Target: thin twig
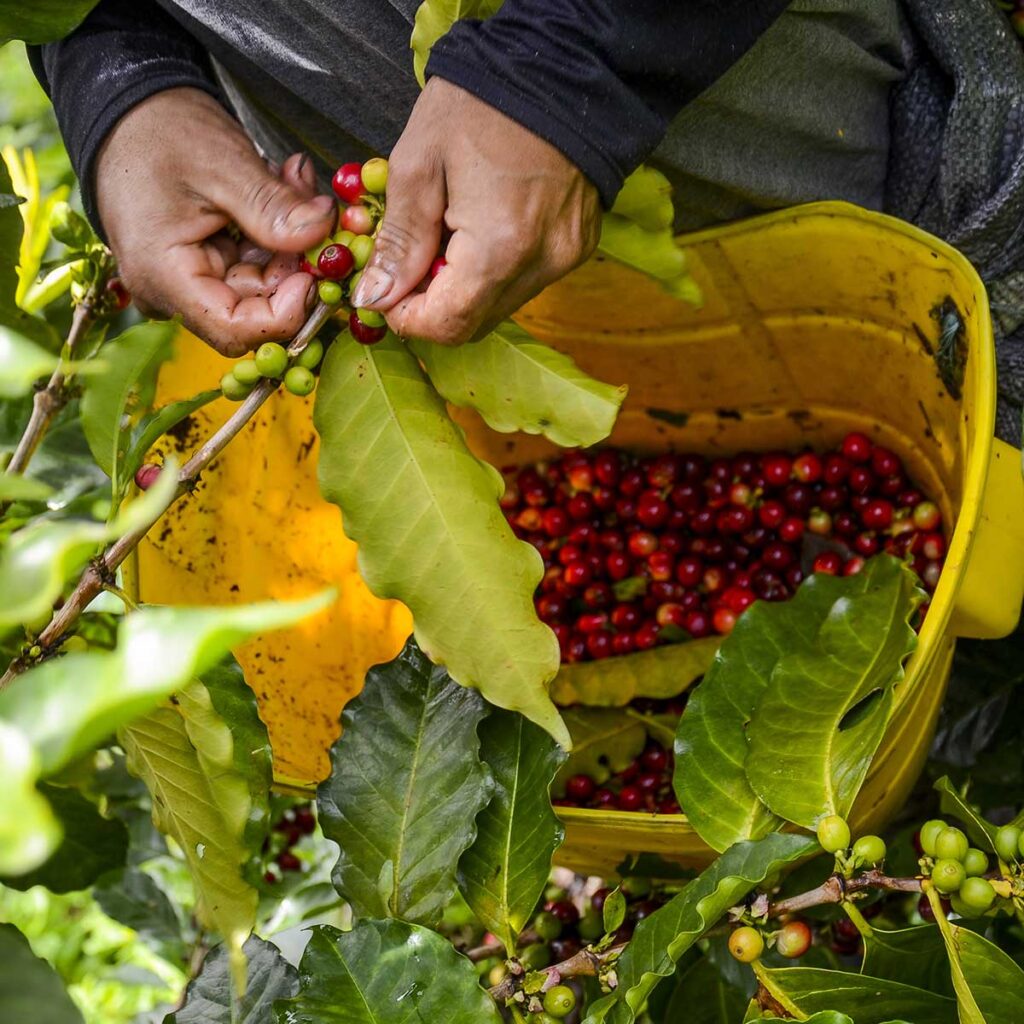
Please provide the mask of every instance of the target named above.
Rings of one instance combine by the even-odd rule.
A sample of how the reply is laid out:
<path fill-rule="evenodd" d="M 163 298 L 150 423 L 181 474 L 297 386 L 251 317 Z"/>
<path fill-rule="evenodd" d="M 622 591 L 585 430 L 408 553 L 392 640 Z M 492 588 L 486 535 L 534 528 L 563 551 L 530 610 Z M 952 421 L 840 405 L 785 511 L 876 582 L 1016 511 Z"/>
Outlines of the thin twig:
<path fill-rule="evenodd" d="M 821 885 L 814 889 L 796 896 L 774 902 L 769 908 L 769 916 L 774 917 L 807 909 L 821 905 L 842 903 L 850 894 L 873 889 L 907 892 L 921 892 L 921 878 L 894 878 L 876 870 L 871 870 L 851 879 L 844 879 L 838 875 L 832 875 Z"/>
<path fill-rule="evenodd" d="M 66 405 L 68 398 L 64 373 L 65 359 L 69 359 L 94 322 L 94 306 L 97 296 L 97 286 L 102 277 L 90 287 L 82 302 L 75 307 L 71 326 L 65 344 L 61 360 L 46 386 L 35 394 L 30 418 L 14 452 L 4 471 L 9 474 L 23 474 L 56 414 Z"/>
<path fill-rule="evenodd" d="M 501 956 L 504 952 L 504 944 L 497 941 L 497 943 L 486 944 L 469 949 L 465 953 L 466 958 L 475 963 L 495 957 Z"/>
<path fill-rule="evenodd" d="M 560 963 L 544 968 L 538 973 L 556 975 L 555 983 L 561 979 L 570 977 L 599 976 L 606 963 L 613 961 L 623 952 L 627 944 L 623 943 L 611 947 L 600 953 L 586 947 Z M 513 996 L 519 987 L 519 976 L 509 973 L 499 984 L 492 987 L 489 991 L 492 997 L 502 1003 Z"/>
<path fill-rule="evenodd" d="M 52 648 L 68 631 L 82 613 L 110 580 L 117 569 L 173 503 L 194 488 L 200 474 L 240 431 L 279 386 L 279 380 L 265 378 L 259 382 L 229 419 L 195 451 L 179 472 L 177 488 L 165 505 L 145 522 L 116 541 L 86 569 L 75 588 L 56 615 L 35 640 L 44 651 Z M 330 316 L 333 308 L 320 302 L 286 349 L 292 358 L 301 353 Z M 12 662 L 0 681 L 0 692 L 27 666 L 19 657 Z"/>

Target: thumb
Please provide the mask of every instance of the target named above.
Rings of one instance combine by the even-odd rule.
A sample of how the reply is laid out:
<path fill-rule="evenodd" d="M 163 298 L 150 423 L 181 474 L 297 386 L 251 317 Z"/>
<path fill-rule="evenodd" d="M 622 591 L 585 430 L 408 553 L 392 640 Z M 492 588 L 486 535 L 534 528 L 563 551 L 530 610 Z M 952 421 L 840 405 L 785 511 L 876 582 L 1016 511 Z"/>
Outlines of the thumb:
<path fill-rule="evenodd" d="M 236 222 L 243 234 L 260 246 L 271 251 L 301 252 L 323 240 L 333 228 L 336 220 L 336 204 L 332 197 L 321 195 L 310 198 L 308 192 L 273 174 L 254 152 L 251 158 L 240 165 L 236 162 L 225 174 L 216 175 L 207 190 L 210 199 Z"/>
<path fill-rule="evenodd" d="M 392 163 L 389 167 L 386 212 L 376 239 L 371 259 L 364 270 L 352 299 L 354 306 L 387 311 L 408 295 L 422 282 L 438 252 L 445 209 L 445 192 L 442 172 L 439 167 L 432 173 L 402 174 Z"/>

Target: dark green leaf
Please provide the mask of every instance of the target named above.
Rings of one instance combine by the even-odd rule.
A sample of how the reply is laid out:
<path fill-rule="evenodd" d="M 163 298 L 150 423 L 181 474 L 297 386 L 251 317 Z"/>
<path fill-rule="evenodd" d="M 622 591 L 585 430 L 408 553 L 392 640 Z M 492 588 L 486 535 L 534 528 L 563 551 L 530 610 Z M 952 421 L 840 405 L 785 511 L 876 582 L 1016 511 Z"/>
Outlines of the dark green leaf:
<path fill-rule="evenodd" d="M 243 995 L 238 999 L 233 995 L 231 967 L 228 952 L 222 944 L 208 953 L 198 976 L 188 984 L 183 1007 L 164 1018 L 164 1024 L 271 1024 L 274 1001 L 292 997 L 298 992 L 298 976 L 296 971 L 283 957 L 276 945 L 252 935 L 244 944 L 243 950 L 246 960 L 246 982 Z"/>
<path fill-rule="evenodd" d="M 458 882 L 464 898 L 482 923 L 504 941 L 507 949 L 515 949 L 515 940 L 530 917 L 550 873 L 552 855 L 561 843 L 565 832 L 550 804 L 549 791 L 554 774 L 567 755 L 546 732 L 515 712 L 494 709 L 480 726 L 480 759 L 489 767 L 494 783 L 494 794 L 476 819 L 477 838 L 463 854 L 458 864 Z"/>
<path fill-rule="evenodd" d="M 0 46 L 14 38 L 35 45 L 58 40 L 69 34 L 86 16 L 98 0 L 31 0 L 30 4 L 18 0 L 0 0 Z"/>
<path fill-rule="evenodd" d="M 913 986 L 851 973 L 810 968 L 764 969 L 761 978 L 771 995 L 791 1014 L 798 1017 L 828 1010 L 849 1015 L 859 1024 L 887 1024 L 901 1018 L 920 1024 L 957 1024 L 957 1008 L 954 1000 Z"/>
<path fill-rule="evenodd" d="M 107 915 L 137 932 L 143 941 L 169 962 L 180 964 L 186 959 L 187 949 L 182 934 L 181 923 L 166 893 L 149 874 L 135 868 L 130 868 L 111 873 L 93 888 L 93 896 Z"/>
<path fill-rule="evenodd" d="M 480 760 L 477 727 L 487 709 L 478 692 L 456 685 L 443 668 L 432 665 L 411 639 L 394 661 L 370 669 L 363 691 L 344 708 L 342 737 L 332 747 L 332 772 L 318 790 L 319 818 L 325 835 L 341 847 L 333 878 L 338 891 L 350 902 L 357 917 L 395 917 L 435 925 L 455 890 L 458 858 L 475 840 L 477 815 L 490 799 L 492 784 Z"/>
<path fill-rule="evenodd" d="M 63 838 L 58 848 L 40 867 L 26 874 L 2 878 L 3 884 L 23 891 L 35 885 L 41 885 L 56 893 L 64 893 L 88 888 L 103 874 L 124 865 L 128 847 L 128 832 L 121 821 L 102 817 L 95 805 L 75 790 L 44 784 L 39 789 L 49 802 L 63 829 Z"/>
<path fill-rule="evenodd" d="M 0 1019 L 7 1024 L 84 1024 L 81 1014 L 66 992 L 57 974 L 48 963 L 34 955 L 27 941 L 13 925 L 0 923 Z"/>
<path fill-rule="evenodd" d="M 646 1001 L 658 983 L 674 973 L 676 961 L 733 906 L 744 899 L 751 890 L 780 869 L 817 850 L 816 840 L 793 834 L 773 833 L 756 842 L 745 842 L 734 845 L 668 903 L 640 922 L 618 965 L 618 987 L 614 996 L 594 1007 L 587 1019 L 588 1024 L 606 1020 L 611 1024 L 630 1024 L 637 1019 Z"/>
<path fill-rule="evenodd" d="M 924 596 L 912 571 L 896 558 L 884 554 L 868 561 L 860 575 L 841 578 L 842 593 L 822 610 L 813 640 L 807 646 L 792 644 L 780 659 L 759 702 L 747 733 L 748 747 L 745 770 L 752 788 L 775 814 L 809 828 L 824 814 L 848 814 L 891 717 L 895 685 L 904 677 L 903 664 L 918 642 L 909 620 Z M 794 740 L 794 716 L 799 717 L 799 741 Z"/>
<path fill-rule="evenodd" d="M 684 1021 L 688 1024 L 737 1024 L 742 1018 L 749 999 L 743 992 L 727 982 L 711 961 L 703 956 L 680 977 L 665 1012 L 664 1019 L 667 1024 Z"/>
<path fill-rule="evenodd" d="M 609 934 L 616 932 L 624 921 L 627 908 L 625 897 L 620 888 L 616 887 L 606 898 L 602 910 L 602 921 L 605 932 Z"/>
<path fill-rule="evenodd" d="M 934 925 L 923 925 L 915 927 L 891 931 L 872 928 L 864 936 L 864 959 L 861 970 L 862 974 L 912 985 L 940 994 L 952 996 L 953 992 L 945 950 L 940 932 Z"/>
<path fill-rule="evenodd" d="M 589 706 L 624 706 L 637 697 L 659 699 L 677 696 L 708 671 L 713 661 L 720 642 L 716 636 L 677 644 L 673 644 L 597 662 L 581 662 L 562 665 L 552 684 L 551 697 L 559 705 L 583 704 Z"/>
<path fill-rule="evenodd" d="M 81 406 L 83 427 L 91 450 L 97 463 L 112 479 L 114 493 L 118 495 L 124 475 L 120 469 L 126 457 L 131 435 L 130 426 L 145 413 L 152 398 L 160 366 L 172 355 L 172 342 L 178 326 L 172 322 L 146 322 L 131 328 L 102 349 L 102 357 L 107 368 L 105 372 L 86 378 Z"/>
<path fill-rule="evenodd" d="M 474 1024 L 501 1024 L 501 1018 L 494 1002 L 479 984 L 473 964 L 457 953 L 444 937 L 419 926 L 391 920 L 361 922 L 346 934 L 328 926 L 315 927 L 299 965 L 301 993 L 293 999 L 275 1004 L 276 1024 Z"/>

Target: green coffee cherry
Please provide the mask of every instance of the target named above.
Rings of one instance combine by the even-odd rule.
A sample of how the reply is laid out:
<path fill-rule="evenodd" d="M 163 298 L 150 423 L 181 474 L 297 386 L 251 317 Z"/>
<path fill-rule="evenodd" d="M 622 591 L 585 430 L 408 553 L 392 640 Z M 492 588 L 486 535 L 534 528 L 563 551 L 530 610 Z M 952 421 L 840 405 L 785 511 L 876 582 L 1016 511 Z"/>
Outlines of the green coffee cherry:
<path fill-rule="evenodd" d="M 488 976 L 488 982 L 491 987 L 498 985 L 503 981 L 507 974 L 507 970 L 503 964 L 498 964 L 490 969 Z"/>
<path fill-rule="evenodd" d="M 996 898 L 996 892 L 988 880 L 976 877 L 970 877 L 965 880 L 958 893 L 960 901 L 967 907 L 977 912 L 984 912 L 990 909 Z"/>
<path fill-rule="evenodd" d="M 936 856 L 935 845 L 938 835 L 948 827 L 946 822 L 938 819 L 933 819 L 926 822 L 921 828 L 919 832 L 919 839 L 921 847 L 925 854 L 932 857 Z"/>
<path fill-rule="evenodd" d="M 343 293 L 341 285 L 335 281 L 322 280 L 318 282 L 318 296 L 320 300 L 327 305 L 336 305 L 341 302 Z"/>
<path fill-rule="evenodd" d="M 354 265 L 357 270 L 361 270 L 365 266 L 373 252 L 374 246 L 374 241 L 372 237 L 368 235 L 355 236 L 349 246 L 353 256 Z"/>
<path fill-rule="evenodd" d="M 887 852 L 885 843 L 880 837 L 873 835 L 861 836 L 854 844 L 852 852 L 854 857 L 864 864 L 877 864 L 884 860 Z"/>
<path fill-rule="evenodd" d="M 540 911 L 533 920 L 533 929 L 541 940 L 550 941 L 558 938 L 562 931 L 562 922 L 553 914 L 547 911 Z"/>
<path fill-rule="evenodd" d="M 234 364 L 231 372 L 239 383 L 247 385 L 255 385 L 261 378 L 261 374 L 253 358 L 246 358 Z"/>
<path fill-rule="evenodd" d="M 762 936 L 757 930 L 749 926 L 743 926 L 733 931 L 728 941 L 728 945 L 730 952 L 735 959 L 743 963 L 750 963 L 759 958 L 764 948 L 764 942 Z"/>
<path fill-rule="evenodd" d="M 255 364 L 262 376 L 269 378 L 282 378 L 288 366 L 288 356 L 286 350 L 279 344 L 272 342 L 267 342 L 260 346 L 255 355 Z"/>
<path fill-rule="evenodd" d="M 289 392 L 300 397 L 308 395 L 315 389 L 316 380 L 312 372 L 304 367 L 296 365 L 289 368 L 284 377 L 284 385 Z"/>
<path fill-rule="evenodd" d="M 356 313 L 359 320 L 368 327 L 380 327 L 385 325 L 386 321 L 383 314 L 375 310 L 361 308 L 357 308 Z"/>
<path fill-rule="evenodd" d="M 576 996 L 568 986 L 562 985 L 555 985 L 544 994 L 543 1003 L 545 1012 L 557 1019 L 565 1018 L 576 1007 Z"/>
<path fill-rule="evenodd" d="M 995 850 L 1000 859 L 1009 863 L 1017 860 L 1019 851 L 1018 847 L 1021 837 L 1021 830 L 1014 825 L 1007 825 L 998 829 L 995 836 L 994 843 Z"/>
<path fill-rule="evenodd" d="M 935 842 L 935 849 L 934 856 L 939 859 L 951 859 L 961 861 L 966 855 L 969 848 L 969 842 L 964 832 L 957 827 L 948 827 L 937 835 Z"/>
<path fill-rule="evenodd" d="M 324 352 L 324 346 L 322 342 L 319 338 L 314 338 L 300 354 L 295 358 L 295 365 L 303 367 L 310 370 L 315 370 L 319 365 L 322 360 Z"/>
<path fill-rule="evenodd" d="M 968 877 L 977 877 L 982 876 L 988 871 L 989 863 L 987 855 L 981 850 L 976 848 L 968 848 L 966 855 L 961 859 Z"/>
<path fill-rule="evenodd" d="M 332 240 L 328 239 L 313 246 L 305 252 L 305 258 L 312 267 L 317 267 L 320 254 L 328 245 L 332 244 Z"/>
<path fill-rule="evenodd" d="M 346 229 L 342 229 L 335 233 L 332 241 L 335 244 L 343 245 L 350 248 L 352 242 L 356 236 L 354 233 Z"/>
<path fill-rule="evenodd" d="M 817 835 L 819 843 L 826 852 L 837 853 L 848 849 L 851 837 L 850 829 L 845 819 L 838 815 L 828 815 L 820 820 L 817 826 Z"/>
<path fill-rule="evenodd" d="M 526 970 L 539 970 L 550 965 L 551 961 L 551 955 L 549 947 L 544 943 L 535 943 L 524 948 L 519 955 L 519 959 Z"/>
<path fill-rule="evenodd" d="M 220 379 L 220 387 L 224 397 L 231 401 L 242 401 L 248 396 L 252 389 L 250 385 L 245 384 L 241 382 L 234 376 L 233 372 L 228 372 Z"/>
<path fill-rule="evenodd" d="M 959 860 L 945 858 L 937 860 L 932 870 L 931 879 L 937 890 L 944 894 L 958 892 L 967 876 L 963 866 Z"/>
<path fill-rule="evenodd" d="M 604 933 L 603 921 L 600 914 L 589 908 L 581 919 L 578 925 L 578 932 L 581 938 L 586 942 L 593 942 L 600 938 Z"/>
<path fill-rule="evenodd" d="M 367 160 L 361 167 L 361 179 L 363 185 L 369 193 L 380 195 L 385 194 L 388 175 L 388 163 L 386 159 L 381 157 L 377 157 Z"/>

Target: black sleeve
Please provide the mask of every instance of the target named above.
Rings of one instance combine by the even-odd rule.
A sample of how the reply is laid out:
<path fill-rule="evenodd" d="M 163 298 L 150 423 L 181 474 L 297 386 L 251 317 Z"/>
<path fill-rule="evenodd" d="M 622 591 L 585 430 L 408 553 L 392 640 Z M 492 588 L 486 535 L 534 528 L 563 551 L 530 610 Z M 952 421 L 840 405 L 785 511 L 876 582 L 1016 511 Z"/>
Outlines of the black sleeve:
<path fill-rule="evenodd" d="M 544 0 L 506 0 L 498 13 L 486 21 L 460 20 L 433 48 L 426 72 L 457 84 L 550 142 L 578 166 L 597 187 L 606 206 L 611 204 L 624 178 L 658 145 L 675 113 L 702 92 L 738 60 L 789 4 L 786 0 Z"/>
<path fill-rule="evenodd" d="M 62 41 L 28 49 L 34 72 L 51 99 L 71 161 L 80 183 L 85 210 L 93 225 L 101 231 L 95 201 L 93 166 L 102 142 L 118 120 L 133 107 L 156 92 L 183 86 L 198 88 L 219 97 L 203 48 L 151 0 L 101 0 L 77 29 Z"/>

